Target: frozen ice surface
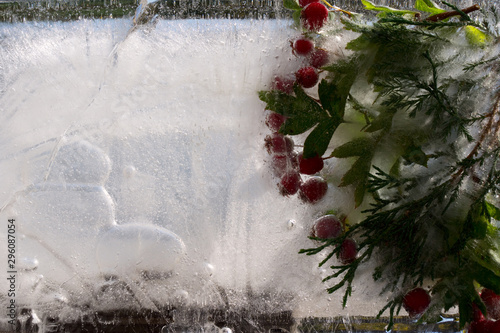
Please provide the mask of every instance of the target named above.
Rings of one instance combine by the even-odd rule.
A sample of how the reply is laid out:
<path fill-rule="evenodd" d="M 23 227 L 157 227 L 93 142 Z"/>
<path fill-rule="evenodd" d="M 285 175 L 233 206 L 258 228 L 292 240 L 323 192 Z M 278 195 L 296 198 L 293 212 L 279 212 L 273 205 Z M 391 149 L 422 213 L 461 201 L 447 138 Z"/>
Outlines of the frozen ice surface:
<path fill-rule="evenodd" d="M 201 20 L 159 21 L 154 29 L 138 29 L 126 37 L 130 27 L 130 20 L 105 20 L 64 23 L 35 23 L 0 25 L 0 172 L 2 179 L 0 202 L 2 227 L 8 219 L 16 219 L 19 281 L 17 302 L 25 306 L 73 316 L 84 308 L 107 309 L 115 307 L 148 308 L 174 303 L 190 306 L 246 306 L 251 303 L 260 310 L 293 310 L 298 315 L 376 314 L 377 307 L 368 282 L 354 291 L 355 298 L 345 310 L 341 310 L 341 295 L 328 297 L 321 279 L 326 270 L 317 268 L 317 260 L 298 254 L 299 249 L 313 246 L 308 237 L 314 216 L 331 207 L 327 203 L 308 207 L 295 198 L 283 198 L 278 194 L 264 161 L 263 138 L 267 132 L 263 124 L 264 104 L 258 100 L 257 91 L 267 88 L 274 74 L 293 72 L 293 64 L 289 64 L 289 40 L 297 36 L 288 21 L 237 21 Z M 342 205 L 342 192 L 331 190 L 329 200 Z M 273 301 L 251 299 L 251 295 L 268 295 Z M 5 244 L 7 229 L 0 229 L 0 244 Z M 0 257 L 6 258 L 6 246 L 1 246 Z M 4 290 L 6 279 L 1 277 L 0 288 Z"/>

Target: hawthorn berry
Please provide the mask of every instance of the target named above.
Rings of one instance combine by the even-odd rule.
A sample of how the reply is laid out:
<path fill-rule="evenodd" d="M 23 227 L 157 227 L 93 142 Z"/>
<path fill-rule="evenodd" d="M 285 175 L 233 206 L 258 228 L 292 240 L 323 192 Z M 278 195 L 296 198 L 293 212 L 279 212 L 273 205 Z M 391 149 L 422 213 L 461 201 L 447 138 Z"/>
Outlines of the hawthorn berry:
<path fill-rule="evenodd" d="M 286 152 L 286 141 L 284 136 L 280 134 L 276 133 L 275 133 L 271 135 L 267 135 L 264 140 L 265 142 L 265 146 L 269 154 L 285 154 Z"/>
<path fill-rule="evenodd" d="M 315 2 L 319 2 L 321 0 L 299 0 L 299 6 L 303 8 L 304 7 L 310 4 L 311 3 Z"/>
<path fill-rule="evenodd" d="M 485 288 L 482 291 L 480 296 L 485 305 L 486 305 L 488 317 L 492 319 L 499 320 L 500 318 L 500 296 L 496 294 L 493 290 Z"/>
<path fill-rule="evenodd" d="M 295 74 L 297 82 L 303 87 L 306 88 L 311 88 L 316 85 L 319 79 L 319 76 L 316 69 L 315 68 L 311 66 L 300 68 Z"/>
<path fill-rule="evenodd" d="M 343 230 L 342 223 L 335 215 L 330 214 L 321 217 L 317 219 L 314 223 L 312 232 L 312 236 L 324 239 L 338 238 L 342 234 Z"/>
<path fill-rule="evenodd" d="M 310 54 L 309 59 L 309 63 L 312 67 L 316 68 L 320 68 L 328 64 L 329 60 L 329 55 L 327 51 L 323 49 L 317 48 Z"/>
<path fill-rule="evenodd" d="M 282 77 L 276 76 L 278 77 L 275 77 L 271 88 L 274 90 L 278 90 L 285 93 L 290 94 L 293 92 L 293 87 L 295 80 L 291 77 Z"/>
<path fill-rule="evenodd" d="M 297 171 L 293 170 L 286 172 L 281 179 L 278 185 L 281 194 L 285 196 L 295 194 L 299 190 L 301 183 L 301 179 L 300 175 Z"/>
<path fill-rule="evenodd" d="M 470 324 L 468 332 L 471 333 L 496 333 L 500 332 L 500 321 L 495 321 L 491 320 L 487 319 L 489 320 L 475 321 L 474 321 Z"/>
<path fill-rule="evenodd" d="M 279 130 L 281 126 L 285 121 L 286 117 L 282 115 L 275 112 L 271 112 L 267 114 L 265 122 L 267 126 L 273 133 L 277 133 Z"/>
<path fill-rule="evenodd" d="M 307 203 L 312 203 L 312 204 L 316 203 L 322 199 L 325 195 L 328 189 L 328 185 L 326 181 L 321 177 L 315 176 L 308 179 L 303 183 L 301 185 L 299 189 L 299 195 L 302 200 Z"/>
<path fill-rule="evenodd" d="M 293 50 L 295 54 L 303 56 L 306 56 L 312 52 L 314 48 L 314 44 L 311 40 L 304 38 L 300 38 L 295 41 L 293 45 Z"/>
<path fill-rule="evenodd" d="M 318 30 L 322 28 L 328 18 L 328 10 L 326 6 L 319 2 L 312 2 L 303 8 L 301 14 L 301 18 L 303 26 L 310 30 Z"/>
<path fill-rule="evenodd" d="M 318 172 L 323 169 L 324 165 L 324 163 L 322 157 L 318 155 L 315 155 L 314 157 L 306 159 L 303 158 L 303 153 L 300 153 L 298 157 L 299 165 L 299 172 L 303 174 L 312 175 Z"/>
<path fill-rule="evenodd" d="M 350 238 L 347 238 L 342 242 L 341 247 L 338 256 L 339 259 L 344 265 L 352 263 L 356 258 L 357 256 L 357 244 L 354 240 Z"/>
<path fill-rule="evenodd" d="M 410 316 L 410 317 L 414 317 L 419 315 L 423 313 L 427 308 L 430 304 L 431 300 L 430 296 L 427 291 L 422 288 L 418 287 L 418 288 L 413 289 L 406 294 L 403 299 L 403 306 Z"/>

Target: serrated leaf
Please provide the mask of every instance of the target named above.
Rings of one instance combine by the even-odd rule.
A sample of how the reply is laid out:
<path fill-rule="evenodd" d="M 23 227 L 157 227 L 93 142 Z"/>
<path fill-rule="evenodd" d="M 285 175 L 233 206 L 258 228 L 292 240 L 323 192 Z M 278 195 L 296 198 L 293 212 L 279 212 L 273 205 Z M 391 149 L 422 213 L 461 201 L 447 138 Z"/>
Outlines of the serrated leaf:
<path fill-rule="evenodd" d="M 486 45 L 488 40 L 488 35 L 476 27 L 471 26 L 467 26 L 463 29 L 465 29 L 465 36 L 470 45 L 481 47 L 482 47 Z"/>
<path fill-rule="evenodd" d="M 490 217 L 496 220 L 500 221 L 500 208 L 497 207 L 490 203 L 486 201 L 485 202 L 486 210 Z"/>
<path fill-rule="evenodd" d="M 431 0 L 416 0 L 414 7 L 416 9 L 425 12 L 433 14 L 438 14 L 446 11 L 438 6 Z"/>
<path fill-rule="evenodd" d="M 339 186 L 342 187 L 353 184 L 357 184 L 360 181 L 366 179 L 369 173 L 371 166 L 371 162 L 372 154 L 368 155 L 360 156 L 352 166 L 344 175 Z"/>
<path fill-rule="evenodd" d="M 300 10 L 301 8 L 296 0 L 283 0 L 283 6 L 288 9 L 295 10 Z"/>
<path fill-rule="evenodd" d="M 356 185 L 355 194 L 355 207 L 359 207 L 362 203 L 363 202 L 365 193 L 366 193 L 367 187 L 366 176 L 365 179 L 360 180 L 358 184 Z"/>
<path fill-rule="evenodd" d="M 317 117 L 312 116 L 308 114 L 302 114 L 291 117 L 288 117 L 279 130 L 280 133 L 286 135 L 295 135 L 303 133 L 311 128 L 316 125 L 318 121 Z"/>
<path fill-rule="evenodd" d="M 356 156 L 361 156 L 366 154 L 370 152 L 373 148 L 373 139 L 366 137 L 360 137 L 346 143 L 334 149 L 330 156 L 340 158 L 344 158 Z"/>
<path fill-rule="evenodd" d="M 493 272 L 487 268 L 481 265 L 476 265 L 475 269 L 473 270 L 474 278 L 480 285 L 486 288 L 493 290 L 496 294 L 500 294 L 500 277 Z"/>
<path fill-rule="evenodd" d="M 292 117 L 307 114 L 313 117 L 320 117 L 324 112 L 320 105 L 305 93 L 300 87 L 295 89 L 296 97 L 277 90 L 259 92 L 259 97 L 262 101 L 267 102 L 266 109 L 273 111 L 288 117 Z"/>
<path fill-rule="evenodd" d="M 362 3 L 365 7 L 365 9 L 375 11 L 379 11 L 385 13 L 389 13 L 398 15 L 413 14 L 414 16 L 415 12 L 414 11 L 406 10 L 401 10 L 393 8 L 387 6 L 377 5 L 367 0 L 361 0 Z"/>
<path fill-rule="evenodd" d="M 322 156 L 327 149 L 333 135 L 335 131 L 341 122 L 337 119 L 332 118 L 328 117 L 321 120 L 314 130 L 309 134 L 304 143 L 304 149 L 303 154 L 304 158 L 309 158 L 313 157 L 317 155 Z"/>

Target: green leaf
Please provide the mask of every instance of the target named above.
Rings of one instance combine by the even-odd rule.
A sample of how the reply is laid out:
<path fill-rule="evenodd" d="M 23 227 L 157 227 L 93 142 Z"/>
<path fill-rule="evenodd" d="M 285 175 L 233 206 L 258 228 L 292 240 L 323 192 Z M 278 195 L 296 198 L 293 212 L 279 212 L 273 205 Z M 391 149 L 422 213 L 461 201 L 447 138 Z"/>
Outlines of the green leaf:
<path fill-rule="evenodd" d="M 352 166 L 344 175 L 339 186 L 341 187 L 353 184 L 356 184 L 361 181 L 366 179 L 369 173 L 371 167 L 371 163 L 372 155 L 368 155 L 360 156 Z"/>
<path fill-rule="evenodd" d="M 483 266 L 478 264 L 473 271 L 474 279 L 481 285 L 486 288 L 493 290 L 496 294 L 500 294 L 500 277 L 490 270 Z"/>
<path fill-rule="evenodd" d="M 476 27 L 471 26 L 467 26 L 463 29 L 465 29 L 465 36 L 467 40 L 471 45 L 479 47 L 482 47 L 486 45 L 488 41 L 488 35 Z"/>
<path fill-rule="evenodd" d="M 304 143 L 304 150 L 303 154 L 304 158 L 309 158 L 313 157 L 317 155 L 322 156 L 327 149 L 333 135 L 335 131 L 341 122 L 337 119 L 333 118 L 324 118 L 308 136 Z"/>
<path fill-rule="evenodd" d="M 490 217 L 496 220 L 500 221 L 500 208 L 497 207 L 490 203 L 486 201 L 485 202 L 486 209 Z"/>
<path fill-rule="evenodd" d="M 299 87 L 294 87 L 296 96 L 293 96 L 277 90 L 269 91 L 263 91 L 259 92 L 259 97 L 262 101 L 267 102 L 266 109 L 273 111 L 288 117 L 300 116 L 306 114 L 315 117 L 319 117 L 324 114 L 324 112 L 320 105 L 310 97 Z"/>
<path fill-rule="evenodd" d="M 283 4 L 285 8 L 293 10 L 300 10 L 301 8 L 296 0 L 283 0 Z"/>
<path fill-rule="evenodd" d="M 360 137 L 346 143 L 334 149 L 330 156 L 340 158 L 344 158 L 356 156 L 361 156 L 366 154 L 370 152 L 374 147 L 372 138 L 367 137 Z"/>
<path fill-rule="evenodd" d="M 308 130 L 314 126 L 318 123 L 318 118 L 309 114 L 300 114 L 295 116 L 287 118 L 285 122 L 281 127 L 279 131 L 281 134 L 288 135 L 295 135 L 303 133 Z"/>
<path fill-rule="evenodd" d="M 363 202 L 365 193 L 366 193 L 367 187 L 366 176 L 365 179 L 361 180 L 357 185 L 355 191 L 355 207 L 359 207 L 362 203 Z"/>
<path fill-rule="evenodd" d="M 433 14 L 438 14 L 446 11 L 438 6 L 431 0 L 416 0 L 414 8 L 421 11 Z"/>
<path fill-rule="evenodd" d="M 362 4 L 366 7 L 364 8 L 368 10 L 379 11 L 385 13 L 389 13 L 399 15 L 411 14 L 415 15 L 415 11 L 405 10 L 401 10 L 393 8 L 387 6 L 377 5 L 373 4 L 371 1 L 365 0 L 361 0 Z"/>

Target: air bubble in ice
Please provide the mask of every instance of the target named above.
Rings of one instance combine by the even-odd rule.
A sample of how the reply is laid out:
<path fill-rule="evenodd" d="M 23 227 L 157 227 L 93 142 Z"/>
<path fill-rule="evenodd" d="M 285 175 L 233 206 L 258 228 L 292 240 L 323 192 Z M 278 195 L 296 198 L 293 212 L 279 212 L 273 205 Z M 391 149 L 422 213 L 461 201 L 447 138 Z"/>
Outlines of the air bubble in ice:
<path fill-rule="evenodd" d="M 100 235 L 96 248 L 98 264 L 102 274 L 109 274 L 107 275 L 136 273 L 141 274 L 147 271 L 149 276 L 158 276 L 165 277 L 167 273 L 175 272 L 175 269 L 181 257 L 185 252 L 185 246 L 181 239 L 175 234 L 162 227 L 153 225 L 130 223 L 132 224 L 119 225 L 112 227 Z"/>
<path fill-rule="evenodd" d="M 291 229 L 295 227 L 296 225 L 296 221 L 292 219 L 291 219 L 287 221 L 287 225 L 288 229 Z"/>
<path fill-rule="evenodd" d="M 231 333 L 233 332 L 230 328 L 226 327 L 224 327 L 221 329 L 221 333 Z"/>
<path fill-rule="evenodd" d="M 30 271 L 32 271 L 38 268 L 39 263 L 37 259 L 35 258 L 22 257 L 19 261 L 18 266 L 17 266 L 19 270 Z"/>
<path fill-rule="evenodd" d="M 60 148 L 53 159 L 47 179 L 48 182 L 69 183 L 77 183 L 100 184 L 106 180 L 111 170 L 111 163 L 108 156 L 102 150 L 84 140 L 66 145 Z"/>

